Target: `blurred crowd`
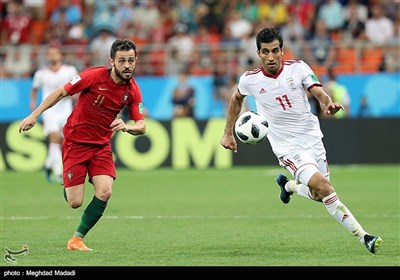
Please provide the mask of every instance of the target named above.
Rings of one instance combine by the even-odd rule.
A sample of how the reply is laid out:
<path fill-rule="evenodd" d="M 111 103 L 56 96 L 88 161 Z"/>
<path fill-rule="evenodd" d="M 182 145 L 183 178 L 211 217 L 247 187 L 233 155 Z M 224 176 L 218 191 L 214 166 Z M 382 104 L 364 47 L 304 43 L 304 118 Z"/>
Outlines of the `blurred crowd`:
<path fill-rule="evenodd" d="M 332 67 L 336 73 L 347 73 L 389 71 L 400 71 L 400 0 L 223 0 L 12 0 L 1 0 L 1 76 L 6 77 L 29 77 L 45 63 L 44 45 L 53 44 L 61 46 L 66 61 L 81 70 L 89 66 L 108 65 L 109 49 L 116 37 L 129 37 L 138 45 L 139 61 L 135 75 L 175 75 L 184 71 L 192 75 L 214 75 L 217 79 L 226 79 L 227 83 L 243 71 L 257 66 L 259 62 L 256 52 L 255 35 L 262 27 L 273 26 L 279 28 L 284 36 L 285 59 L 298 58 L 303 59 L 313 67 L 317 74 L 324 75 Z"/>

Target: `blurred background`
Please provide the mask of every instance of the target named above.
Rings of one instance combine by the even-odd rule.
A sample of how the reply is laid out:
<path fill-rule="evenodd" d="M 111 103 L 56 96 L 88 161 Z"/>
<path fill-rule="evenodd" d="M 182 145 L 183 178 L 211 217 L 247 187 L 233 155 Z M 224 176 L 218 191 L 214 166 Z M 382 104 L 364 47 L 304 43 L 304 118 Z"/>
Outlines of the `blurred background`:
<path fill-rule="evenodd" d="M 1 70 L 0 107 L 1 170 L 36 171 L 41 169 L 46 155 L 46 139 L 39 128 L 21 136 L 18 132 L 19 121 L 30 113 L 29 101 L 33 72 L 46 65 L 46 48 L 49 44 L 61 46 L 64 63 L 71 64 L 81 71 L 88 67 L 108 64 L 110 46 L 117 37 L 132 39 L 138 46 L 138 60 L 135 77 L 142 90 L 148 125 L 148 135 L 129 139 L 122 134 L 113 137 L 117 165 L 135 169 L 150 169 L 162 166 L 181 168 L 196 167 L 211 167 L 226 168 L 234 165 L 277 164 L 274 155 L 268 152 L 260 160 L 258 147 L 242 146 L 242 153 L 233 156 L 218 145 L 222 135 L 227 102 L 242 72 L 260 66 L 256 51 L 255 36 L 264 27 L 279 27 L 284 39 L 284 59 L 302 59 L 310 65 L 332 98 L 346 106 L 345 112 L 332 119 L 323 119 L 312 96 L 309 97 L 314 113 L 320 118 L 331 163 L 400 163 L 399 147 L 400 135 L 400 0 L 390 0 L 166 0 L 0 0 L 1 36 L 0 59 Z M 188 94 L 185 111 L 177 107 L 175 96 Z M 255 110 L 254 103 L 248 99 L 247 109 Z"/>

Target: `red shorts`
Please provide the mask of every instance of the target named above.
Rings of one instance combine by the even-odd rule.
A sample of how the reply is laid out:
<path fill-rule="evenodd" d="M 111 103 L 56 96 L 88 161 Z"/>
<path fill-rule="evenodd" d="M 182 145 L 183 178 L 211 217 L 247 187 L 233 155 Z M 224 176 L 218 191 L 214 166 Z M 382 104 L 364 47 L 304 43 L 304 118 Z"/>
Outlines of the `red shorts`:
<path fill-rule="evenodd" d="M 87 175 L 89 176 L 89 182 L 92 183 L 92 177 L 98 175 L 108 175 L 116 179 L 116 174 L 115 165 L 112 154 L 111 143 L 103 145 L 98 145 L 78 143 L 71 142 L 64 138 L 62 144 L 63 174 L 64 187 L 66 188 L 84 183 Z"/>

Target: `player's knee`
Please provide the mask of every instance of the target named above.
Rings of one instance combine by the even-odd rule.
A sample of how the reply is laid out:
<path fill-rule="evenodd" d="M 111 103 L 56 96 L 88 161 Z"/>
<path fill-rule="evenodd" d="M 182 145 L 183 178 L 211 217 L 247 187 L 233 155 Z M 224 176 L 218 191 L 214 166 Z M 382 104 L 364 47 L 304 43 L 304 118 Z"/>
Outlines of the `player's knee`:
<path fill-rule="evenodd" d="M 98 193 L 96 193 L 96 197 L 103 201 L 108 201 L 109 197 L 110 198 L 112 194 L 112 190 L 111 189 L 107 189 L 107 190 L 102 191 Z"/>
<path fill-rule="evenodd" d="M 80 200 L 76 200 L 68 198 L 68 203 L 71 208 L 75 209 L 81 207 L 83 203 L 84 202 Z"/>
<path fill-rule="evenodd" d="M 320 177 L 322 178 L 318 180 L 316 186 L 316 192 L 318 193 L 319 197 L 321 200 L 322 202 L 322 198 L 323 198 L 334 192 L 333 186 L 331 184 L 325 177 Z"/>
<path fill-rule="evenodd" d="M 313 200 L 318 202 L 322 202 L 322 198 L 324 198 L 320 196 L 317 191 L 316 191 L 312 189 L 310 189 L 310 195 Z"/>
<path fill-rule="evenodd" d="M 314 199 L 318 201 L 322 201 L 323 200 L 321 199 L 335 191 L 329 180 L 321 174 L 322 173 L 317 172 L 310 178 L 308 186 L 309 186 L 312 191 L 311 194 L 312 194 Z"/>

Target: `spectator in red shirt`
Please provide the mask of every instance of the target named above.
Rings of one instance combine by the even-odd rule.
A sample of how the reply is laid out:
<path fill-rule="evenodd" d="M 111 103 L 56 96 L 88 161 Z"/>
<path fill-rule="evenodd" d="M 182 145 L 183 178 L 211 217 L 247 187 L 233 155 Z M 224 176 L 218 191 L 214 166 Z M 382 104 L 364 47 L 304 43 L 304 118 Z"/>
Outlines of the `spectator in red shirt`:
<path fill-rule="evenodd" d="M 141 91 L 133 76 L 136 67 L 137 55 L 136 45 L 128 39 L 116 39 L 111 47 L 110 56 L 111 69 L 103 66 L 88 68 L 64 85 L 56 90 L 43 101 L 40 106 L 21 122 L 19 131 L 28 131 L 34 126 L 39 116 L 46 110 L 54 105 L 66 96 L 80 93 L 78 100 L 63 129 L 64 137 L 62 145 L 64 195 L 71 208 L 77 208 L 82 206 L 84 199 L 85 179 L 88 174 L 89 181 L 94 187 L 94 195 L 92 200 L 86 208 L 82 216 L 81 221 L 74 235 L 69 241 L 67 245 L 68 250 L 90 251 L 83 241 L 84 237 L 94 226 L 102 216 L 112 193 L 113 182 L 116 178 L 116 171 L 111 148 L 111 136 L 118 131 L 126 132 L 135 135 L 145 134 L 146 128 L 144 120 Z M 130 117 L 133 123 L 126 123 L 118 116 L 125 105 L 129 111 Z"/>
<path fill-rule="evenodd" d="M 4 64 L 4 73 L 6 77 L 18 77 L 23 78 L 28 77 L 31 73 L 31 27 L 32 21 L 30 15 L 25 12 L 24 1 L 22 0 L 10 0 L 7 4 L 7 9 L 8 13 L 5 18 L 2 28 L 2 41 L 6 47 L 6 52 Z"/>

